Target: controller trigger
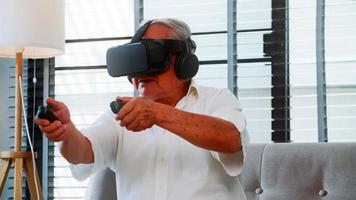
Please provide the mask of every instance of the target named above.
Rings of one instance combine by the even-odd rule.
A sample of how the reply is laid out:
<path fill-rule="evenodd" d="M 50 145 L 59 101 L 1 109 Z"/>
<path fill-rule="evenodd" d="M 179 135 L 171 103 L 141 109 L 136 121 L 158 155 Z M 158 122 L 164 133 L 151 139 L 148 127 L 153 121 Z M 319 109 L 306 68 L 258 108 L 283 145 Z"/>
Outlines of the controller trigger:
<path fill-rule="evenodd" d="M 117 114 L 124 104 L 121 100 L 117 99 L 116 100 L 111 102 L 110 105 L 111 111 L 115 114 Z"/>
<path fill-rule="evenodd" d="M 39 106 L 37 112 L 36 116 L 41 119 L 46 119 L 50 121 L 51 122 L 53 122 L 58 119 L 53 113 L 52 109 L 51 108 L 49 105 L 45 106 L 41 106 L 43 105 Z"/>

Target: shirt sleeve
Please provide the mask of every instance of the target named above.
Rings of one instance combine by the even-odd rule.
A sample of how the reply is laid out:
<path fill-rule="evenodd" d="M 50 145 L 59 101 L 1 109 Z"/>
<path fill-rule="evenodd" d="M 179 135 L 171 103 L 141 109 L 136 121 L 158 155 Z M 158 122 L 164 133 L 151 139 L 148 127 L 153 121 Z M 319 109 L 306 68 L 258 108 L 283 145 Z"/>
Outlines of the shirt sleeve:
<path fill-rule="evenodd" d="M 246 129 L 246 120 L 242 112 L 241 106 L 237 98 L 227 89 L 224 89 L 219 91 L 217 95 L 212 98 L 208 110 L 211 115 L 228 121 L 234 124 L 237 129 L 239 130 L 242 147 L 242 151 L 237 152 L 232 154 L 221 153 L 213 151 L 210 151 L 212 156 L 220 162 L 224 168 L 227 174 L 231 176 L 236 176 L 240 174 L 243 168 L 247 147 L 249 140 L 248 133 Z"/>
<path fill-rule="evenodd" d="M 108 109 L 108 111 L 99 116 L 99 117 L 94 123 L 89 126 L 85 128 L 80 130 L 83 135 L 88 138 L 91 143 L 94 155 L 94 163 L 88 164 L 79 164 L 75 165 L 70 163 L 70 169 L 74 178 L 78 180 L 84 180 L 97 171 L 106 167 L 111 167 L 114 163 L 114 158 L 116 158 L 116 153 L 120 130 L 117 122 L 114 115 Z"/>

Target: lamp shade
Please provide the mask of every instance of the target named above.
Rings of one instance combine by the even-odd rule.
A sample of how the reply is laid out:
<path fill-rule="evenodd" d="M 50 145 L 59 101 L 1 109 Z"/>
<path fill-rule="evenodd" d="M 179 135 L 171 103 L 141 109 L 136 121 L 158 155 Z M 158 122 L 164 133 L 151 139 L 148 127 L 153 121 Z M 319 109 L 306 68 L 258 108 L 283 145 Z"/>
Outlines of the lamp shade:
<path fill-rule="evenodd" d="M 55 56 L 64 53 L 64 0 L 0 0 L 0 57 L 15 57 L 17 52 L 23 52 L 23 58 L 46 58 Z"/>

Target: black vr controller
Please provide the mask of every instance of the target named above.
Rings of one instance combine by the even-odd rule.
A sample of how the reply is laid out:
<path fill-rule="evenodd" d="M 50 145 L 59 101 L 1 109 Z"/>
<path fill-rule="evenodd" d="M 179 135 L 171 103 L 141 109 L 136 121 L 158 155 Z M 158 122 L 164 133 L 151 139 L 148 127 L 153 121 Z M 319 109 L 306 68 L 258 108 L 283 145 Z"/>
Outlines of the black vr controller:
<path fill-rule="evenodd" d="M 111 102 L 110 105 L 111 111 L 115 114 L 117 114 L 124 104 L 121 100 L 117 99 L 116 100 Z"/>
<path fill-rule="evenodd" d="M 43 105 L 39 106 L 37 112 L 36 116 L 41 119 L 46 119 L 50 121 L 51 122 L 53 122 L 58 119 L 53 113 L 52 109 L 51 108 L 49 105 L 45 106 L 41 106 Z"/>
<path fill-rule="evenodd" d="M 53 113 L 53 112 L 50 106 L 49 105 L 45 106 L 41 106 L 43 105 L 39 106 L 37 112 L 36 116 L 41 119 L 46 119 L 50 121 L 51 122 L 53 122 L 58 119 Z M 122 101 L 118 99 L 110 103 L 110 107 L 112 112 L 116 114 L 116 112 L 117 114 L 123 105 L 124 105 Z"/>

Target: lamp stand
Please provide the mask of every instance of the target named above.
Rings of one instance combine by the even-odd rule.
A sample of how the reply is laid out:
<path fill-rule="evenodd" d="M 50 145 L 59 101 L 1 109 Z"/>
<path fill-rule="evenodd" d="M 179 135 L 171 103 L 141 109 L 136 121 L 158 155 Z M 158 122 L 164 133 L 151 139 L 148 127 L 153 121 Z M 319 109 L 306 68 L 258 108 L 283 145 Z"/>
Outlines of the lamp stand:
<path fill-rule="evenodd" d="M 15 151 L 0 152 L 0 193 L 1 195 L 4 186 L 12 163 L 14 163 L 14 200 L 22 200 L 22 172 L 23 166 L 27 176 L 27 181 L 31 197 L 31 199 L 38 200 L 43 200 L 43 196 L 39 178 L 37 170 L 36 165 L 32 163 L 32 156 L 31 152 L 27 151 L 26 152 L 21 150 L 22 130 L 22 104 L 20 83 L 18 82 L 22 80 L 22 66 L 23 52 L 16 53 L 16 90 L 15 99 L 16 103 L 15 110 Z M 38 187 L 39 196 L 37 195 L 36 188 L 36 182 Z"/>

